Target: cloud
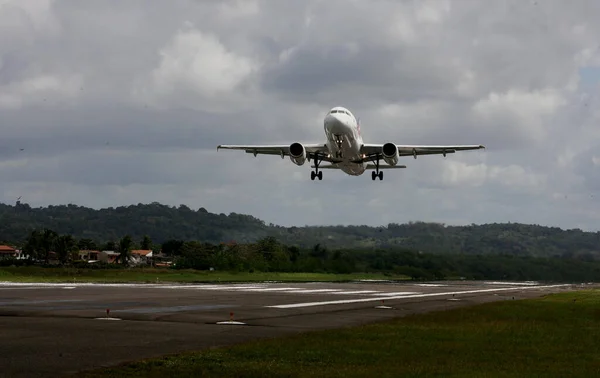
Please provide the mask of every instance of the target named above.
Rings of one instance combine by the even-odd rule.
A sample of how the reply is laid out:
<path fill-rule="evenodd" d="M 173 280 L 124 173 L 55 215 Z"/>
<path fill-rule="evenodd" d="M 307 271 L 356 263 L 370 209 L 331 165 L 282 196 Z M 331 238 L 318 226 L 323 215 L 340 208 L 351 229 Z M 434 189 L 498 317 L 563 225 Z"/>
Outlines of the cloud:
<path fill-rule="evenodd" d="M 67 0 L 28 1 L 0 0 L 0 176 L 0 201 L 11 203 L 18 197 L 34 206 L 71 202 L 94 207 L 156 201 L 220 212 L 252 213 L 268 222 L 285 225 L 324 224 L 381 224 L 419 220 L 456 224 L 510 221 L 598 229 L 600 192 L 598 137 L 600 81 L 600 26 L 596 21 L 600 3 L 590 0 L 570 4 L 556 0 L 521 2 L 433 1 L 405 2 L 378 0 L 370 3 L 344 0 L 294 2 L 236 1 L 122 2 L 114 0 L 89 3 Z M 274 156 L 254 156 L 238 151 L 216 151 L 217 144 L 261 144 L 323 141 L 323 116 L 332 106 L 346 106 L 361 119 L 362 132 L 367 142 L 409 144 L 485 144 L 488 150 L 404 159 L 405 170 L 385 171 L 385 180 L 372 182 L 369 175 L 354 177 L 327 170 L 322 181 L 311 181 L 309 164 L 300 167 Z"/>
<path fill-rule="evenodd" d="M 213 110 L 221 104 L 225 109 L 238 108 L 244 104 L 245 97 L 251 94 L 243 87 L 244 83 L 257 67 L 252 60 L 227 49 L 214 34 L 198 30 L 193 24 L 186 22 L 183 28 L 177 31 L 175 35 L 169 43 L 159 51 L 160 61 L 157 67 L 150 73 L 149 77 L 143 77 L 142 84 L 149 83 L 149 87 L 134 91 L 134 95 L 140 95 L 142 101 L 152 102 L 154 106 L 167 109 L 173 106 L 183 106 L 193 108 Z"/>

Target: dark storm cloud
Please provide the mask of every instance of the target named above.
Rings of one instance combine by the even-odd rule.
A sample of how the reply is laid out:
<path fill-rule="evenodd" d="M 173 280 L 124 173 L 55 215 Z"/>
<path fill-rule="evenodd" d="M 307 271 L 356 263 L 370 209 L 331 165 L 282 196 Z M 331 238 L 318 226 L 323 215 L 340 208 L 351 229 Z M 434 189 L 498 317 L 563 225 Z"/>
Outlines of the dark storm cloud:
<path fill-rule="evenodd" d="M 579 68 L 600 65 L 598 46 L 600 3 L 593 1 L 482 2 L 478 1 L 311 1 L 307 2 L 225 1 L 89 1 L 65 0 L 29 2 L 6 0 L 0 4 L 0 115 L 0 200 L 12 202 L 19 195 L 34 205 L 71 202 L 92 206 L 158 201 L 214 211 L 251 213 L 270 222 L 287 225 L 353 223 L 382 224 L 420 219 L 454 223 L 517 221 L 596 227 L 600 209 L 589 193 L 600 189 L 594 163 L 598 116 L 591 108 L 598 95 L 597 86 L 579 81 Z M 322 117 L 328 109 L 337 105 L 346 106 L 360 117 L 367 142 L 393 142 L 409 144 L 486 144 L 488 151 L 406 160 L 407 170 L 387 171 L 383 183 L 328 170 L 322 182 L 311 182 L 309 168 L 270 156 L 256 158 L 239 151 L 216 151 L 217 144 L 255 144 L 323 141 Z"/>

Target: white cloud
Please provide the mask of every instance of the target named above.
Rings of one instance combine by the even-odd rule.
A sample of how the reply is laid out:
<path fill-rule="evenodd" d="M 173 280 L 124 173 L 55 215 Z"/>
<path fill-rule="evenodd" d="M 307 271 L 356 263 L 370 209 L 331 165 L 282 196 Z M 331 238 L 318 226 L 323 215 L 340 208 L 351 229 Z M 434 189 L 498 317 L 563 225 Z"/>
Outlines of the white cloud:
<path fill-rule="evenodd" d="M 76 74 L 63 76 L 48 74 L 40 74 L 40 75 L 27 78 L 19 82 L 11 82 L 6 85 L 0 85 L 0 108 L 19 108 L 29 104 L 40 104 L 50 102 L 55 106 L 64 105 L 66 101 L 73 101 L 77 96 L 83 83 L 83 79 L 81 75 Z"/>
<path fill-rule="evenodd" d="M 191 107 L 207 108 L 199 103 L 206 101 L 214 106 L 214 102 L 226 102 L 226 106 L 232 106 L 224 99 L 232 97 L 239 99 L 235 92 L 241 91 L 248 93 L 241 87 L 246 79 L 257 69 L 257 64 L 250 59 L 230 51 L 221 43 L 216 35 L 199 30 L 187 21 L 183 29 L 178 30 L 168 45 L 160 49 L 160 63 L 152 72 L 150 78 L 151 87 L 146 90 L 144 99 L 152 101 L 161 106 L 166 102 L 168 106 L 173 106 L 173 99 Z M 191 95 L 190 101 L 184 100 Z M 194 101 L 199 104 L 194 107 Z"/>
<path fill-rule="evenodd" d="M 489 127 L 504 128 L 503 132 L 522 139 L 529 144 L 543 142 L 546 138 L 546 130 L 551 118 L 566 102 L 562 94 L 557 89 L 550 89 L 542 91 L 527 92 L 517 89 L 502 93 L 490 93 L 487 97 L 476 102 L 472 108 L 475 121 Z"/>

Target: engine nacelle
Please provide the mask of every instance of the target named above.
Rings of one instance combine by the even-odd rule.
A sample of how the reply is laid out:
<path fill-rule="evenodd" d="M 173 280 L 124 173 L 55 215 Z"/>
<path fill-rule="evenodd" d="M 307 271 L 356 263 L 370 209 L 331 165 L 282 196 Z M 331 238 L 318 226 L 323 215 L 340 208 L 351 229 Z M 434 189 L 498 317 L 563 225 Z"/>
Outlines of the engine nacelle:
<path fill-rule="evenodd" d="M 290 158 L 293 163 L 299 166 L 303 165 L 305 162 L 307 157 L 306 155 L 306 151 L 304 147 L 301 143 L 296 142 L 291 144 L 289 148 L 290 154 Z"/>
<path fill-rule="evenodd" d="M 383 159 L 387 164 L 391 166 L 395 166 L 398 162 L 399 158 L 398 149 L 396 145 L 392 143 L 385 143 L 382 147 L 382 151 Z"/>

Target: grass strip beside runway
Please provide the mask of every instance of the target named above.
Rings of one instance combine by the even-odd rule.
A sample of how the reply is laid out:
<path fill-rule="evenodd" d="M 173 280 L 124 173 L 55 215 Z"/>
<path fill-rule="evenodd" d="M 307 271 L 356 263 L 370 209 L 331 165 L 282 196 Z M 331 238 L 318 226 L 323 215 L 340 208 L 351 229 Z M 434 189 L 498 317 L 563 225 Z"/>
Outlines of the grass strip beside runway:
<path fill-rule="evenodd" d="M 0 269 L 0 281 L 31 283 L 45 282 L 64 283 L 86 282 L 107 283 L 156 283 L 177 282 L 181 283 L 220 282 L 248 282 L 271 281 L 300 282 L 314 282 L 345 281 L 362 279 L 407 280 L 410 278 L 402 275 L 387 276 L 383 274 L 370 274 L 366 273 L 348 274 L 310 273 L 246 272 L 203 271 L 193 270 L 181 270 L 154 268 L 108 269 L 88 269 L 65 267 L 48 268 L 44 267 L 5 267 Z"/>
<path fill-rule="evenodd" d="M 253 342 L 228 348 L 221 348 L 138 362 L 114 368 L 107 368 L 81 375 L 87 378 L 116 377 L 261 377 L 265 376 L 290 377 L 406 377 L 419 376 L 474 377 L 488 376 L 493 377 L 535 376 L 552 377 L 584 377 L 599 376 L 600 370 L 600 291 L 586 291 L 562 293 L 536 299 L 498 302 L 447 311 L 411 316 L 388 322 L 347 329 L 315 332 L 277 339 Z"/>

